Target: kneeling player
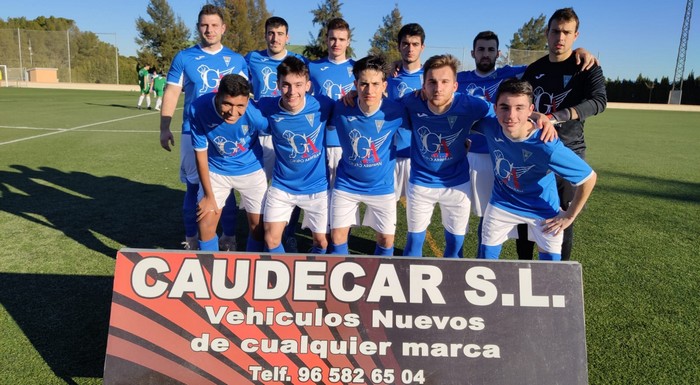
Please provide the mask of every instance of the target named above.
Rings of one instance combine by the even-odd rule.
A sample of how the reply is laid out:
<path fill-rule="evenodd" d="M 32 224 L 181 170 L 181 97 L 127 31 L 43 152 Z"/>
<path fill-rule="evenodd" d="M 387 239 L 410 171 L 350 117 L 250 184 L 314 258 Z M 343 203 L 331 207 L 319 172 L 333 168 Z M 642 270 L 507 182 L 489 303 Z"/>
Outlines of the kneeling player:
<path fill-rule="evenodd" d="M 563 230 L 571 225 L 584 206 L 596 183 L 596 174 L 589 165 L 557 139 L 546 143 L 540 139 L 542 132 L 528 118 L 534 109 L 532 86 L 526 81 L 511 79 L 499 85 L 496 106 L 496 118 L 486 118 L 483 124 L 473 127 L 485 135 L 494 166 L 495 182 L 491 198 L 484 214 L 481 254 L 488 259 L 498 259 L 503 243 L 518 224 L 527 223 L 531 235 L 537 244 L 540 260 L 560 260 Z M 578 187 L 568 210 L 561 210 L 557 193 L 555 173 Z"/>
<path fill-rule="evenodd" d="M 396 160 L 396 152 L 394 138 L 398 130 L 407 122 L 403 106 L 397 102 L 382 97 L 386 89 L 388 67 L 384 60 L 375 56 L 368 56 L 356 62 L 353 67 L 358 99 L 352 106 L 346 106 L 342 100 L 336 102 L 332 118 L 329 126 L 335 128 L 342 150 L 331 200 L 331 236 L 334 254 L 348 254 L 348 237 L 350 226 L 359 226 L 359 207 L 361 202 L 367 205 L 363 225 L 372 227 L 376 232 L 376 240 L 375 255 L 393 256 L 396 221 L 396 200 L 394 192 L 394 172 Z"/>
<path fill-rule="evenodd" d="M 250 88 L 247 80 L 239 75 L 229 74 L 221 79 L 218 92 L 203 95 L 194 101 L 190 108 L 192 131 L 192 144 L 195 151 L 197 169 L 201 185 L 197 210 L 200 250 L 217 251 L 219 247 L 216 229 L 221 215 L 221 211 L 233 188 L 241 194 L 241 204 L 247 214 L 249 232 L 246 251 L 262 251 L 263 232 L 262 219 L 262 210 L 267 183 L 262 166 L 262 151 L 258 138 L 258 131 L 266 129 L 267 121 L 254 106 L 248 104 L 249 100 Z"/>

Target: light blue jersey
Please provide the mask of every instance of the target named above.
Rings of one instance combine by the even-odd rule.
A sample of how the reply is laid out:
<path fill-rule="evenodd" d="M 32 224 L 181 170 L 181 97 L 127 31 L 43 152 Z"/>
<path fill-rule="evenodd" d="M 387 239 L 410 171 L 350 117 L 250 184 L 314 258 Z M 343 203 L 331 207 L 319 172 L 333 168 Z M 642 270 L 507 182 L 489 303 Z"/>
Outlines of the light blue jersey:
<path fill-rule="evenodd" d="M 347 94 L 351 90 L 355 90 L 354 83 L 355 79 L 353 73 L 354 60 L 349 59 L 339 63 L 332 62 L 328 58 L 324 58 L 308 63 L 310 78 L 312 85 L 312 91 L 314 95 L 323 95 L 335 100 L 339 100 Z M 340 146 L 337 135 L 334 131 L 328 131 L 325 144 L 330 147 L 336 147 Z"/>
<path fill-rule="evenodd" d="M 167 76 L 167 82 L 181 87 L 185 94 L 184 105 L 182 134 L 190 134 L 189 112 L 191 103 L 198 97 L 207 93 L 214 92 L 218 89 L 220 79 L 227 74 L 238 74 L 247 78 L 248 70 L 243 56 L 225 47 L 214 53 L 203 50 L 198 44 L 179 52 L 174 58 Z"/>
<path fill-rule="evenodd" d="M 422 100 L 420 96 L 410 94 L 401 99 L 409 114 L 410 127 L 412 131 L 411 152 L 411 168 L 409 181 L 414 184 L 426 187 L 453 187 L 469 181 L 468 164 L 466 153 L 465 141 L 474 122 L 486 116 L 495 116 L 490 104 L 484 100 L 460 93 L 455 93 L 453 102 L 448 111 L 438 115 L 430 111 L 426 102 Z"/>
<path fill-rule="evenodd" d="M 536 128 L 528 138 L 518 141 L 510 140 L 504 133 L 496 117 L 483 120 L 479 128 L 487 142 L 494 166 L 495 181 L 490 204 L 507 211 L 523 217 L 545 219 L 555 217 L 559 211 L 560 203 L 557 191 L 555 174 L 576 185 L 584 183 L 593 173 L 591 167 L 558 139 L 545 143 L 540 138 L 541 130 Z"/>
<path fill-rule="evenodd" d="M 262 50 L 258 51 L 251 51 L 245 57 L 249 72 L 249 79 L 253 90 L 254 100 L 258 100 L 264 97 L 274 97 L 281 96 L 280 92 L 277 87 L 277 67 L 285 59 L 274 59 L 268 56 L 267 50 Z M 297 57 L 306 63 L 306 59 L 303 56 L 287 50 L 287 56 Z"/>
<path fill-rule="evenodd" d="M 408 72 L 403 68 L 398 72 L 397 76 L 387 79 L 387 89 L 388 97 L 393 100 L 399 100 L 405 95 L 413 92 L 422 88 L 424 72 L 422 66 L 419 70 L 412 72 Z M 410 158 L 411 130 L 400 130 L 396 138 L 397 157 L 402 158 Z"/>
<path fill-rule="evenodd" d="M 394 170 L 396 162 L 396 149 L 394 143 L 394 138 L 398 131 L 408 123 L 403 106 L 396 101 L 384 99 L 378 111 L 368 116 L 361 111 L 357 99 L 354 107 L 345 106 L 342 101 L 336 101 L 334 111 L 329 126 L 334 127 L 339 139 L 343 154 L 338 166 L 334 188 L 351 193 L 363 195 L 382 195 L 394 193 Z"/>
<path fill-rule="evenodd" d="M 458 72 L 457 77 L 458 87 L 457 91 L 481 98 L 495 104 L 496 102 L 498 88 L 502 81 L 514 77 L 521 78 L 527 66 L 511 66 L 507 65 L 496 69 L 487 76 L 480 76 L 475 70 Z M 487 145 L 482 135 L 477 134 L 473 134 L 469 136 L 471 142 L 470 152 L 486 154 L 488 151 Z"/>
<path fill-rule="evenodd" d="M 210 93 L 197 98 L 190 107 L 189 113 L 191 126 L 192 144 L 195 151 L 207 150 L 210 171 L 227 176 L 235 176 L 249 174 L 262 168 L 262 150 L 257 136 L 260 131 L 267 129 L 268 123 L 255 106 L 249 104 L 244 115 L 234 124 L 226 123 L 218 113 L 215 104 L 215 93 Z"/>
<path fill-rule="evenodd" d="M 263 115 L 269 120 L 269 133 L 272 137 L 276 159 L 274 167 L 271 185 L 292 194 L 311 194 L 328 190 L 328 181 L 324 140 L 327 122 L 332 109 L 333 102 L 326 98 L 316 98 L 307 94 L 305 98 L 305 107 L 297 113 L 292 113 L 282 108 L 280 97 L 272 98 L 263 98 L 258 102 L 258 106 Z"/>

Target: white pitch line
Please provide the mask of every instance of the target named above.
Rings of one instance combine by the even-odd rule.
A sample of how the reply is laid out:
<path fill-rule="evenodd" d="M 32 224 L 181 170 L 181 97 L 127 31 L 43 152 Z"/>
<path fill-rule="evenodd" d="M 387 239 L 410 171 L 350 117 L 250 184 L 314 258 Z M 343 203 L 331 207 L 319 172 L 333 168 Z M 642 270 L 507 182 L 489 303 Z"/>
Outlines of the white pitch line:
<path fill-rule="evenodd" d="M 43 134 L 28 137 L 9 141 L 5 142 L 0 142 L 0 146 L 1 145 L 11 144 L 28 140 L 39 138 L 61 133 L 73 131 L 84 128 L 115 122 L 144 116 L 149 114 L 142 114 L 138 115 L 121 118 L 105 121 L 93 123 L 88 124 L 67 129 L 55 129 L 60 131 L 54 131 Z"/>

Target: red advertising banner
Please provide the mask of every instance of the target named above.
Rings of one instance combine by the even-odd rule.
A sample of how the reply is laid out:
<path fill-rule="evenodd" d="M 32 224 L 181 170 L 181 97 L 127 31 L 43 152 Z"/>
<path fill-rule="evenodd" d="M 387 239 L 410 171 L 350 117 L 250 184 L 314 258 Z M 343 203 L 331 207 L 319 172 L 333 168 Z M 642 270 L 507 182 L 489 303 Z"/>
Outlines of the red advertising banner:
<path fill-rule="evenodd" d="M 496 261 L 461 259 L 252 254 L 123 249 L 117 256 L 104 377 L 104 384 L 542 384 L 587 384 L 587 372 L 581 274 L 579 263 Z"/>

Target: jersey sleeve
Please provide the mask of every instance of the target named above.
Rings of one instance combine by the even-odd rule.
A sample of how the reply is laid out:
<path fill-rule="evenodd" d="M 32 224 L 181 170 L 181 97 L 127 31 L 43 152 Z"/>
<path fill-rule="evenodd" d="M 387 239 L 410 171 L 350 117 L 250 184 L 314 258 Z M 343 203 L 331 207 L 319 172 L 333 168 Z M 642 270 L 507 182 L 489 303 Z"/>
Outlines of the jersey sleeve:
<path fill-rule="evenodd" d="M 600 66 L 596 66 L 585 72 L 586 77 L 585 88 L 585 97 L 581 102 L 573 107 L 577 112 L 580 121 L 585 121 L 586 118 L 603 112 L 607 104 L 607 96 L 605 86 L 605 79 L 602 70 Z"/>
<path fill-rule="evenodd" d="M 176 55 L 172 62 L 169 70 L 167 76 L 167 83 L 183 87 L 184 73 L 184 68 L 183 51 L 179 51 Z"/>
<path fill-rule="evenodd" d="M 564 144 L 558 140 L 551 142 L 554 148 L 550 156 L 550 169 L 555 173 L 564 179 L 577 186 L 583 183 L 590 178 L 593 172 L 592 168 L 581 158 L 570 149 L 564 146 Z"/>

